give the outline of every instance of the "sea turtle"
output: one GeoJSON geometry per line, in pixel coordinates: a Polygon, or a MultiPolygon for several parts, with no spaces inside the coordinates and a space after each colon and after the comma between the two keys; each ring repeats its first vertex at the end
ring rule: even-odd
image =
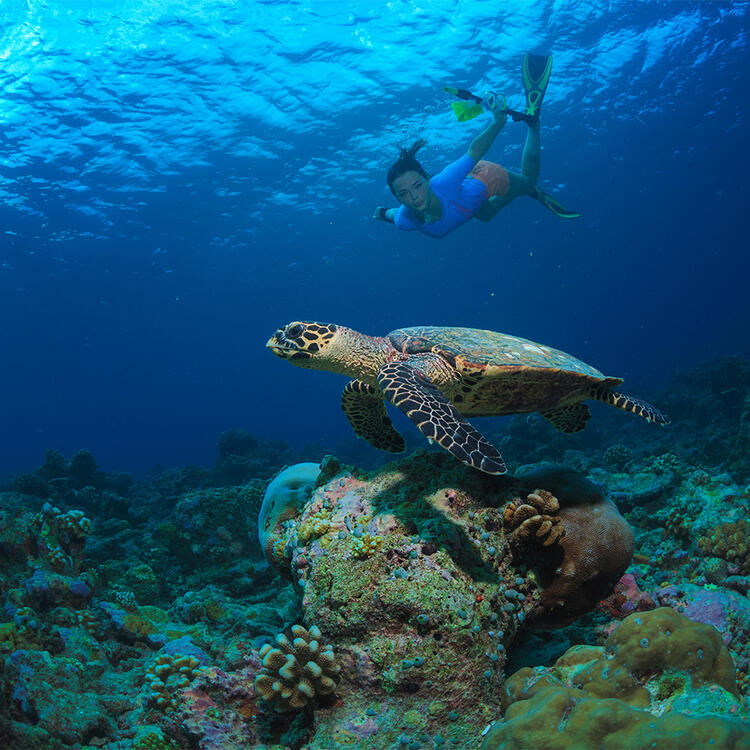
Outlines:
{"type": "Polygon", "coordinates": [[[423,326],[397,329],[383,337],[369,336],[339,325],[294,321],[277,330],[265,345],[276,355],[301,367],[330,371],[354,378],[344,388],[341,405],[355,432],[377,448],[392,452],[403,452],[406,443],[393,426],[384,406],[384,398],[405,413],[431,442],[435,441],[464,463],[489,474],[505,474],[506,466],[498,450],[463,417],[538,412],[562,432],[573,433],[583,429],[591,414],[582,401],[592,399],[629,411],[659,425],[669,424],[669,419],[648,403],[613,390],[623,379],[603,375],[592,367],[562,351],[515,336],[472,328],[423,326]]]}

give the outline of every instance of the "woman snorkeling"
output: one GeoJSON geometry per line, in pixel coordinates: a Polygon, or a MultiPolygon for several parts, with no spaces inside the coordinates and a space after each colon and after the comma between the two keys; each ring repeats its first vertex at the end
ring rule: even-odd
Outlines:
{"type": "Polygon", "coordinates": [[[399,147],[400,156],[388,171],[387,180],[394,197],[402,204],[400,208],[377,207],[374,218],[391,223],[406,231],[416,230],[435,238],[443,237],[472,218],[488,221],[518,196],[532,196],[559,217],[574,218],[580,215],[564,208],[560,203],[536,186],[540,170],[540,109],[551,71],[552,57],[526,54],[523,63],[523,77],[527,104],[526,113],[513,113],[505,108],[503,99],[489,94],[486,105],[495,118],[488,128],[472,141],[467,153],[430,179],[415,155],[427,143],[420,138],[409,147],[399,147]],[[528,131],[522,157],[521,174],[508,171],[498,164],[482,159],[504,126],[509,112],[528,123],[528,131]]]}

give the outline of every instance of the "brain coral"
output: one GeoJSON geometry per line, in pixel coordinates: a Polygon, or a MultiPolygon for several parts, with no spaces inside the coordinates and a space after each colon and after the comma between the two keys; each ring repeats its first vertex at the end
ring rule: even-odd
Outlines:
{"type": "Polygon", "coordinates": [[[291,630],[294,637],[291,642],[284,634],[276,635],[276,648],[266,644],[261,648],[262,672],[255,678],[255,687],[264,699],[274,703],[277,710],[284,712],[303,708],[311,699],[328,695],[332,693],[338,680],[340,668],[335,659],[331,646],[323,643],[321,631],[314,625],[308,630],[299,625],[293,625],[291,630]]]}
{"type": "Polygon", "coordinates": [[[750,747],[750,733],[742,723],[736,720],[714,717],[692,717],[681,714],[654,716],[649,712],[636,709],[617,699],[599,699],[587,696],[583,691],[562,687],[545,687],[535,694],[533,698],[511,705],[502,724],[494,726],[486,735],[482,750],[579,750],[586,748],[599,748],[603,750],[683,750],[689,748],[720,748],[724,750],[750,747]]]}
{"type": "Polygon", "coordinates": [[[555,628],[568,624],[589,610],[608,593],[611,587],[624,573],[632,558],[634,543],[633,532],[614,504],[602,496],[597,487],[575,472],[560,466],[523,475],[518,479],[552,490],[559,504],[559,510],[554,510],[554,524],[562,526],[563,532],[556,532],[555,543],[547,546],[531,537],[528,541],[538,544],[542,570],[542,589],[539,604],[530,615],[529,624],[538,628],[555,628]]]}
{"type": "Polygon", "coordinates": [[[502,697],[506,711],[504,720],[495,724],[485,737],[484,750],[535,748],[667,748],[676,750],[691,747],[750,748],[750,730],[730,715],[742,713],[732,660],[716,628],[693,622],[667,607],[628,616],[608,638],[605,647],[580,646],[569,649],[551,668],[523,668],[510,677],[503,686],[502,697]]]}

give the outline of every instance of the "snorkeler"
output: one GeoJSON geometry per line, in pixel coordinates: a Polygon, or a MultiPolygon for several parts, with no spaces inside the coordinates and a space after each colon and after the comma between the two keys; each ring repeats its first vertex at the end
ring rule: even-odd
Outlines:
{"type": "MultiPolygon", "coordinates": [[[[474,217],[487,222],[518,196],[530,196],[561,218],[576,218],[581,214],[565,209],[560,203],[536,186],[540,170],[540,109],[551,71],[552,57],[526,54],[523,61],[523,76],[527,106],[523,114],[505,108],[503,98],[488,94],[485,106],[495,115],[492,124],[472,141],[467,153],[431,178],[414,156],[426,142],[420,138],[407,148],[399,146],[400,156],[388,171],[387,180],[394,197],[402,204],[400,208],[377,207],[372,218],[392,223],[406,231],[416,230],[439,239],[474,217]],[[483,159],[496,137],[504,127],[509,113],[527,122],[528,130],[522,156],[522,169],[520,174],[508,171],[500,165],[483,159]]],[[[459,92],[477,100],[470,92],[459,92]]]]}

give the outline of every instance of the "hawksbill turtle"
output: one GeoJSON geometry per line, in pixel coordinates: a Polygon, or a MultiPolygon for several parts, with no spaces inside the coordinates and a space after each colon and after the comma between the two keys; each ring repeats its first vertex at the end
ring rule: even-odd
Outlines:
{"type": "Polygon", "coordinates": [[[294,321],[277,330],[265,345],[276,355],[301,367],[335,372],[351,377],[342,394],[342,407],[355,432],[377,448],[396,453],[405,450],[405,443],[387,415],[384,399],[403,411],[429,440],[436,442],[465,464],[489,474],[504,474],[507,468],[499,452],[465,417],[538,412],[561,432],[574,433],[583,429],[591,414],[583,401],[591,398],[633,413],[659,425],[667,425],[670,419],[646,402],[613,390],[623,379],[607,376],[565,352],[523,338],[492,331],[467,328],[424,326],[397,329],[382,337],[373,337],[339,325],[294,321]]]}

